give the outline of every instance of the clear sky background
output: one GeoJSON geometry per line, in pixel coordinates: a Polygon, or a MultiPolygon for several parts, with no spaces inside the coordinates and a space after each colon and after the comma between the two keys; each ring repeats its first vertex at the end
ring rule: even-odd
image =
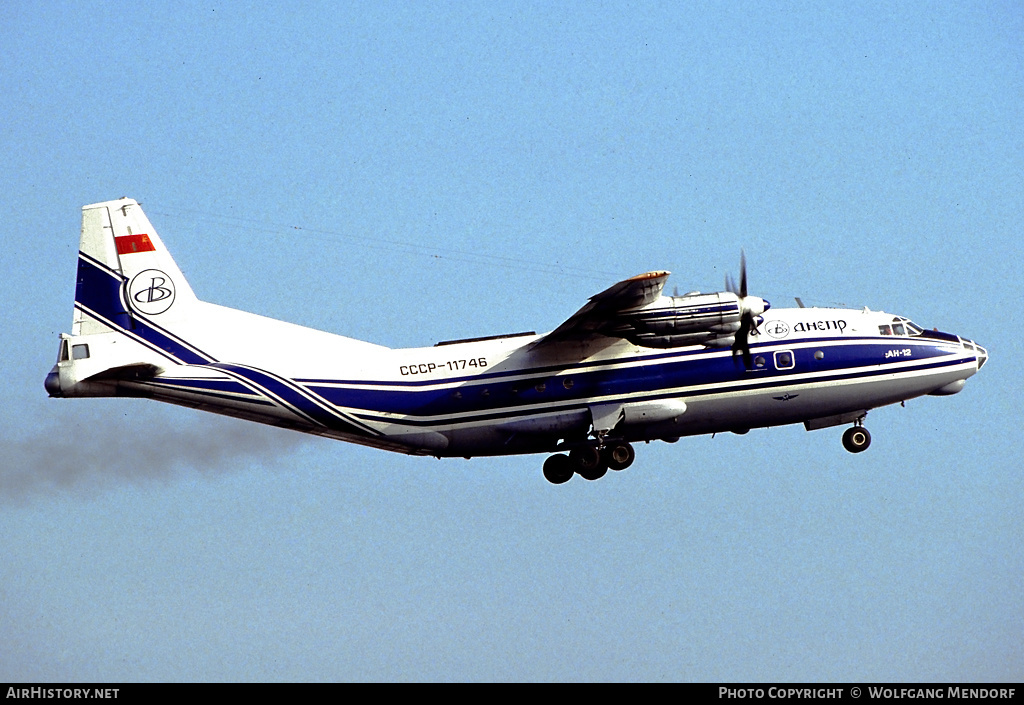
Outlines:
{"type": "Polygon", "coordinates": [[[1019,315],[1024,158],[1024,7],[1019,2],[399,3],[50,3],[0,2],[0,281],[3,399],[0,409],[0,680],[99,681],[206,680],[1023,680],[1024,674],[1024,499],[1019,315]],[[200,298],[395,347],[469,336],[554,328],[596,292],[639,271],[671,269],[670,289],[717,291],[746,248],[752,292],[785,307],[798,295],[808,304],[870,306],[978,340],[992,359],[960,394],[871,412],[872,448],[858,457],[843,451],[838,427],[809,433],[795,426],[640,446],[634,467],[598,481],[551,486],[540,475],[541,456],[464,460],[411,458],[138,400],[49,400],[42,383],[70,326],[81,205],[124,196],[138,198],[200,298]]]}

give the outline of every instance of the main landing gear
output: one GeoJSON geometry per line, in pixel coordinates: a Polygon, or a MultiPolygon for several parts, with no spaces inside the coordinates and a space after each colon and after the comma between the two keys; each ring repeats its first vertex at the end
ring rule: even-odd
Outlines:
{"type": "Polygon", "coordinates": [[[858,421],[856,425],[844,432],[842,440],[844,446],[850,453],[859,453],[867,449],[871,442],[871,436],[867,429],[862,426],[858,421]]]}
{"type": "Polygon", "coordinates": [[[615,471],[623,470],[630,466],[635,458],[635,452],[632,446],[624,441],[616,441],[601,447],[595,445],[576,447],[567,454],[558,454],[550,456],[544,463],[543,472],[546,479],[553,484],[561,484],[571,479],[574,473],[592,482],[603,477],[609,468],[615,471]]]}

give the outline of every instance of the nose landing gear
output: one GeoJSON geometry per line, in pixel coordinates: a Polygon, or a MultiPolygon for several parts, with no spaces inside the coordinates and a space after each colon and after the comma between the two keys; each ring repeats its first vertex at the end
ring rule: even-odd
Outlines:
{"type": "Polygon", "coordinates": [[[871,436],[867,429],[858,423],[854,427],[850,428],[843,434],[842,441],[845,448],[852,453],[859,453],[867,449],[871,442],[871,436]]]}

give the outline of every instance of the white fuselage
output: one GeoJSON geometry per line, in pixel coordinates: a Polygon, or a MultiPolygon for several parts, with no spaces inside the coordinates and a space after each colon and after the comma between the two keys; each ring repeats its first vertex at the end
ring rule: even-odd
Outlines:
{"type": "MultiPolygon", "coordinates": [[[[586,437],[599,410],[618,404],[628,411],[615,431],[628,440],[674,439],[683,436],[804,422],[811,428],[850,422],[871,409],[942,390],[952,391],[984,363],[984,350],[947,334],[882,335],[879,328],[893,321],[891,314],[841,309],[773,309],[764,316],[751,340],[752,367],[748,370],[729,348],[685,347],[665,350],[640,347],[621,339],[596,338],[556,350],[532,351],[531,346],[540,336],[528,335],[407,349],[390,349],[202,302],[208,314],[176,322],[174,335],[155,336],[139,330],[125,332],[151,349],[151,363],[161,371],[152,377],[85,383],[77,393],[113,393],[149,397],[402,452],[446,456],[463,456],[552,451],[564,442],[586,437]]],[[[76,395],[70,384],[63,395],[76,395]]]]}

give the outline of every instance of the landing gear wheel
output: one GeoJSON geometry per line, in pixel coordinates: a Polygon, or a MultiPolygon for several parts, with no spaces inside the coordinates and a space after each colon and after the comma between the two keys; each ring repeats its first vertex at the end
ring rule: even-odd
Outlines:
{"type": "Polygon", "coordinates": [[[620,442],[609,446],[604,449],[604,455],[608,468],[614,471],[619,471],[628,468],[633,462],[635,458],[635,452],[632,446],[626,442],[620,442]]]}
{"type": "Polygon", "coordinates": [[[606,474],[608,467],[599,449],[595,446],[588,446],[572,450],[569,455],[569,458],[573,467],[578,474],[585,479],[592,481],[599,479],[606,474]]]}
{"type": "Polygon", "coordinates": [[[553,484],[562,484],[571,479],[574,473],[573,466],[568,456],[561,454],[551,455],[544,463],[543,468],[543,473],[546,480],[553,484]]]}
{"type": "Polygon", "coordinates": [[[844,446],[850,453],[858,453],[864,451],[869,447],[871,440],[871,436],[867,429],[861,426],[854,426],[843,433],[842,441],[844,446]]]}
{"type": "Polygon", "coordinates": [[[580,476],[589,481],[595,481],[601,479],[607,473],[608,469],[607,464],[601,463],[595,468],[587,470],[581,469],[577,471],[580,476]]]}

